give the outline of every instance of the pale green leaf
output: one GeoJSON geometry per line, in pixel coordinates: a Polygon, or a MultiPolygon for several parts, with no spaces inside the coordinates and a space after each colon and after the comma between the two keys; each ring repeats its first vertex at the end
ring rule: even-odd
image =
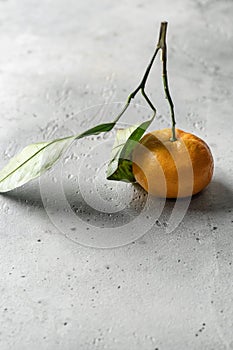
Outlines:
{"type": "Polygon", "coordinates": [[[66,138],[64,139],[60,139],[49,142],[39,143],[29,145],[22,150],[19,154],[12,158],[6,166],[1,170],[0,175],[0,192],[6,192],[20,186],[44,173],[48,169],[59,159],[61,155],[67,148],[70,145],[74,138],[66,138]]]}
{"type": "Polygon", "coordinates": [[[16,188],[41,175],[47,170],[52,167],[74,140],[82,138],[91,135],[96,135],[102,132],[109,132],[115,125],[115,123],[104,123],[96,126],[78,135],[68,137],[47,142],[43,142],[29,145],[22,150],[19,154],[12,158],[9,162],[0,172],[0,192],[6,192],[16,188]]]}

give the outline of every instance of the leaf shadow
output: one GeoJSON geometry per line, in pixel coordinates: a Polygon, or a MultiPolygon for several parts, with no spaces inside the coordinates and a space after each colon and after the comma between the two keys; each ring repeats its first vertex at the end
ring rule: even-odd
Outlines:
{"type": "MultiPolygon", "coordinates": [[[[224,183],[219,180],[213,180],[208,187],[198,194],[194,195],[189,205],[188,212],[207,213],[211,213],[224,212],[233,210],[233,191],[228,184],[224,183]]],[[[30,183],[20,188],[1,194],[1,196],[13,201],[26,205],[34,207],[36,209],[44,209],[44,204],[41,197],[39,185],[35,183],[30,183]]],[[[77,207],[80,203],[80,197],[75,198],[73,191],[69,198],[69,188],[67,188],[68,200],[70,199],[70,203],[72,207],[77,207]]],[[[165,210],[173,207],[175,203],[176,199],[166,199],[165,210]]],[[[137,191],[136,191],[132,201],[139,200],[137,191]]],[[[133,185],[137,189],[139,193],[143,190],[137,185],[133,185]]],[[[62,203],[57,203],[54,205],[61,209],[62,203]]],[[[94,213],[95,209],[92,210],[89,206],[89,210],[94,213]]]]}
{"type": "Polygon", "coordinates": [[[1,194],[2,197],[19,203],[19,204],[31,206],[37,208],[44,208],[44,205],[41,196],[39,186],[36,181],[35,181],[22,186],[18,188],[8,192],[2,193],[1,194]]]}

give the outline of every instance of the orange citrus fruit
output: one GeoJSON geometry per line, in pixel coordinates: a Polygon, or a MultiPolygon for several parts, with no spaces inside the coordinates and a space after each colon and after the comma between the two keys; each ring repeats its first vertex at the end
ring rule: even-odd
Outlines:
{"type": "Polygon", "coordinates": [[[172,131],[168,129],[157,130],[149,133],[143,137],[135,148],[133,154],[133,173],[136,180],[148,193],[159,197],[174,198],[191,196],[199,192],[207,186],[211,180],[213,173],[214,164],[212,155],[209,147],[201,138],[189,133],[176,128],[176,141],[171,141],[172,131]]]}

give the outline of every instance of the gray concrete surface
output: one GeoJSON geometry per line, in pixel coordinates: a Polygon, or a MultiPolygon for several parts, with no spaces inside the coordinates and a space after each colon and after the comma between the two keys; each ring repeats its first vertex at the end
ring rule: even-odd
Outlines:
{"type": "MultiPolygon", "coordinates": [[[[233,349],[233,264],[232,255],[233,243],[232,126],[233,68],[232,64],[233,46],[233,1],[183,0],[170,1],[132,0],[114,2],[86,0],[55,1],[1,0],[0,5],[0,163],[1,167],[22,147],[34,141],[44,140],[65,133],[66,129],[83,129],[102,120],[110,120],[109,114],[96,114],[90,118],[79,112],[93,105],[125,100],[127,94],[135,88],[153,51],[161,19],[169,21],[168,41],[170,86],[176,107],[178,126],[202,137],[210,144],[215,160],[215,172],[213,181],[205,191],[193,199],[183,220],[173,232],[166,233],[165,226],[174,202],[167,203],[159,220],[144,236],[145,228],[143,219],[138,229],[143,237],[127,245],[113,249],[96,249],[80,245],[67,238],[52,223],[44,210],[38,180],[26,185],[22,188],[0,197],[1,216],[0,293],[0,350],[59,349],[66,350],[97,349],[120,350],[233,349]]],[[[158,107],[158,118],[152,128],[168,125],[169,115],[160,80],[159,61],[154,67],[148,86],[148,91],[158,107]]],[[[132,108],[131,122],[140,121],[139,114],[132,108]]],[[[84,140],[75,153],[88,148],[84,140]]],[[[144,103],[139,96],[137,103],[144,103]]],[[[48,197],[53,195],[51,187],[48,197]]],[[[42,178],[46,184],[47,175],[42,178]]],[[[63,212],[61,220],[67,215],[63,212]]]]}

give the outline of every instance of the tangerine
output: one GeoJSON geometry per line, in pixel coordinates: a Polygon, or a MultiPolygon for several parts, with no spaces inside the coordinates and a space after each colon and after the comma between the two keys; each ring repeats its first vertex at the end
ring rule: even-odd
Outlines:
{"type": "Polygon", "coordinates": [[[209,147],[201,138],[189,133],[176,128],[176,141],[171,141],[172,134],[171,129],[167,129],[157,130],[146,134],[135,148],[133,154],[133,173],[136,180],[147,192],[158,197],[175,198],[191,196],[199,192],[209,184],[212,178],[214,165],[213,157],[209,147]]]}

